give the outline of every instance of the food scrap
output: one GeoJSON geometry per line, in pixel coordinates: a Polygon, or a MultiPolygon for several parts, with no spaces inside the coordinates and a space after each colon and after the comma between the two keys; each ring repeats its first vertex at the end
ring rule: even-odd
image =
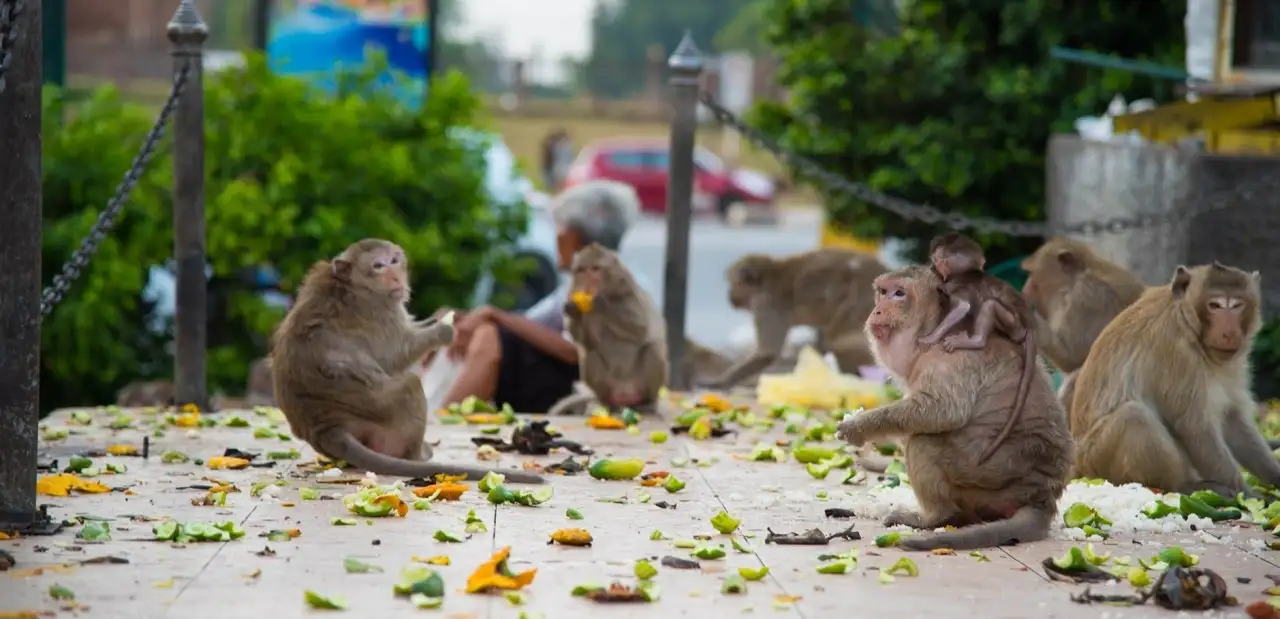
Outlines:
{"type": "Polygon", "coordinates": [[[490,446],[500,452],[517,452],[524,455],[548,455],[552,449],[561,448],[578,455],[589,455],[594,452],[579,443],[564,438],[550,429],[548,420],[536,420],[521,425],[512,430],[510,441],[494,437],[472,437],[471,441],[478,446],[490,446]]]}
{"type": "Polygon", "coordinates": [[[595,602],[606,603],[623,603],[652,602],[658,600],[658,589],[651,581],[640,581],[634,588],[615,581],[607,587],[596,585],[581,585],[574,588],[571,595],[584,597],[595,602]]]}
{"type": "Polygon", "coordinates": [[[549,544],[559,544],[569,546],[590,546],[593,541],[591,534],[586,530],[579,528],[567,528],[554,531],[550,536],[549,544]]]}
{"type": "Polygon", "coordinates": [[[499,590],[503,591],[518,590],[534,581],[537,572],[536,568],[517,573],[512,572],[507,565],[511,547],[507,546],[498,551],[487,561],[483,564],[467,579],[466,588],[466,593],[485,593],[499,590]]]}
{"type": "Polygon", "coordinates": [[[842,531],[828,535],[816,528],[800,533],[777,533],[767,528],[766,544],[791,545],[826,545],[833,539],[844,539],[850,541],[856,541],[861,539],[861,533],[854,530],[854,526],[850,527],[842,531]]]}
{"type": "Polygon", "coordinates": [[[88,494],[98,494],[111,492],[111,488],[100,483],[85,480],[75,474],[67,473],[61,473],[41,477],[37,480],[36,489],[39,494],[50,496],[70,496],[72,491],[88,494]]]}

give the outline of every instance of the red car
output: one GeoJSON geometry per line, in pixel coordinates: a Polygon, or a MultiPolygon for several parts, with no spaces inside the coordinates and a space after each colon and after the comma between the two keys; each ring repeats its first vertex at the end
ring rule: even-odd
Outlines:
{"type": "MultiPolygon", "coordinates": [[[[581,150],[568,172],[564,183],[566,187],[593,179],[606,179],[627,183],[635,189],[641,201],[643,212],[665,213],[668,187],[669,145],[664,139],[631,138],[599,140],[589,144],[581,150]]],[[[741,205],[751,211],[774,210],[777,191],[776,183],[764,173],[743,168],[729,168],[718,156],[703,147],[694,147],[695,179],[692,207],[695,212],[714,211],[724,218],[735,205],[741,205]]]]}

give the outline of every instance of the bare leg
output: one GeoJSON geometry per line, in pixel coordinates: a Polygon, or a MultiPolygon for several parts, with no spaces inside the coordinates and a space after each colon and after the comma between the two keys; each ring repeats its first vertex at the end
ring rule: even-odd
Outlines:
{"type": "Polygon", "coordinates": [[[943,342],[944,350],[950,352],[954,350],[977,349],[984,348],[988,337],[995,326],[996,318],[996,301],[986,301],[980,305],[975,316],[972,331],[965,335],[958,334],[947,336],[943,342]]]}
{"type": "Polygon", "coordinates": [[[491,400],[496,392],[500,364],[502,359],[502,351],[497,326],[491,323],[486,323],[476,328],[464,354],[461,371],[448,391],[442,406],[460,402],[466,398],[473,396],[482,400],[491,400]]]}
{"type": "Polygon", "coordinates": [[[972,308],[969,303],[956,297],[952,297],[948,314],[942,320],[930,333],[918,339],[918,343],[929,345],[935,344],[945,336],[968,315],[972,308]]]}

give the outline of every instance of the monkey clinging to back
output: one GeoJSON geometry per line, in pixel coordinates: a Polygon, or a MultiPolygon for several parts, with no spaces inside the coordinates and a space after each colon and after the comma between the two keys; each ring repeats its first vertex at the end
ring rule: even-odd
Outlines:
{"type": "Polygon", "coordinates": [[[934,345],[940,340],[946,353],[959,349],[984,349],[993,330],[1023,347],[1023,368],[1012,409],[1004,426],[979,458],[978,463],[985,462],[1006,439],[1021,416],[1026,404],[1030,382],[1035,371],[1036,353],[1030,307],[1024,298],[1006,282],[983,271],[985,260],[981,247],[973,240],[959,233],[952,232],[935,238],[929,245],[933,271],[943,280],[941,289],[949,304],[949,311],[937,326],[920,340],[921,344],[934,345]],[[949,334],[964,320],[972,317],[972,332],[966,335],[949,334]]]}
{"type": "MultiPolygon", "coordinates": [[[[270,366],[276,401],[288,420],[293,433],[327,457],[341,460],[377,474],[429,478],[440,473],[480,478],[491,469],[431,463],[431,449],[423,444],[429,407],[418,376],[412,369],[425,354],[450,342],[454,333],[450,321],[415,323],[405,307],[410,295],[406,258],[402,249],[389,241],[368,238],[351,245],[336,259],[313,264],[299,291],[297,301],[274,334],[270,366]]],[[[512,483],[543,483],[540,476],[516,471],[502,471],[512,483]]]]}

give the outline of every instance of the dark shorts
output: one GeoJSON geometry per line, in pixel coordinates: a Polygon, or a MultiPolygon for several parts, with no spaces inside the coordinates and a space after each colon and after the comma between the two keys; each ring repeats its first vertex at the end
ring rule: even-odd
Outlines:
{"type": "Polygon", "coordinates": [[[572,393],[574,384],[579,378],[578,364],[568,364],[544,353],[502,326],[498,326],[501,349],[501,360],[494,400],[497,405],[508,404],[518,413],[544,413],[562,398],[572,393]]]}

